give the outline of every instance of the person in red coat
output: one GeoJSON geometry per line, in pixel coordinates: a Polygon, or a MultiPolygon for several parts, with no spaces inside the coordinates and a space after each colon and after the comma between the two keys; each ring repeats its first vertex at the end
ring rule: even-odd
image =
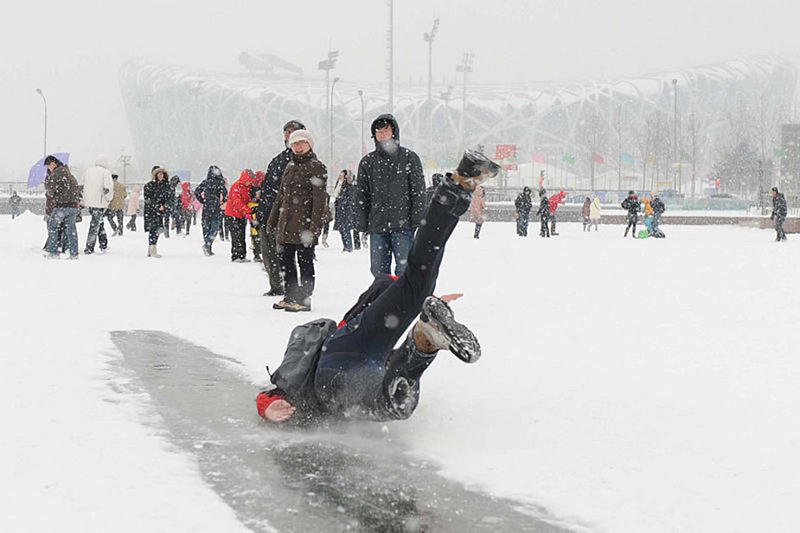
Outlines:
{"type": "Polygon", "coordinates": [[[551,227],[551,235],[559,235],[556,231],[556,211],[559,204],[564,203],[565,191],[561,191],[554,195],[549,198],[549,204],[551,227]]]}
{"type": "Polygon", "coordinates": [[[229,193],[225,213],[231,219],[231,261],[236,262],[249,262],[246,258],[246,240],[245,236],[247,224],[252,215],[252,209],[248,205],[251,200],[250,192],[256,181],[255,173],[251,169],[246,169],[241,172],[240,178],[232,185],[229,193]]]}

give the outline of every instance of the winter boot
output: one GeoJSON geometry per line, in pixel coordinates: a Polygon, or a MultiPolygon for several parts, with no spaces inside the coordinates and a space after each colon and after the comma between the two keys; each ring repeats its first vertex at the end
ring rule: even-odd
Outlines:
{"type": "Polygon", "coordinates": [[[292,305],[291,302],[287,301],[285,298],[273,304],[273,309],[280,310],[284,310],[288,308],[288,306],[292,305]]]}
{"type": "Polygon", "coordinates": [[[475,363],[481,356],[481,349],[478,339],[469,328],[455,321],[451,308],[444,302],[434,296],[430,296],[424,301],[420,319],[414,327],[414,338],[420,350],[429,352],[442,349],[449,350],[460,359],[467,363],[475,363]]]}
{"type": "Polygon", "coordinates": [[[148,252],[147,256],[150,257],[157,258],[161,258],[162,256],[158,254],[156,245],[149,245],[148,252]]]}
{"type": "Polygon", "coordinates": [[[285,312],[310,312],[311,308],[310,304],[304,304],[293,302],[288,302],[284,308],[285,312]]]}

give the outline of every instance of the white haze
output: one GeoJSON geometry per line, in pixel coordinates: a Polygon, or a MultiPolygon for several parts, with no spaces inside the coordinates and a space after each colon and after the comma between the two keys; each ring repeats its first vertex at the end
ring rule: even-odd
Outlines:
{"type": "MultiPolygon", "coordinates": [[[[160,62],[236,71],[239,51],[272,52],[304,68],[306,77],[319,77],[316,65],[331,47],[342,53],[334,74],[352,82],[375,82],[385,79],[388,8],[385,0],[354,0],[290,2],[240,0],[192,1],[181,0],[120,3],[96,0],[48,1],[4,5],[4,31],[0,33],[0,118],[0,181],[24,179],[28,167],[42,155],[42,101],[34,89],[41,86],[49,102],[48,151],[72,151],[74,163],[91,162],[99,152],[115,159],[132,145],[118,86],[118,68],[128,58],[143,56],[160,62]]],[[[441,21],[434,52],[435,82],[442,85],[455,82],[455,67],[465,50],[476,53],[474,83],[551,81],[625,77],[765,53],[779,53],[797,61],[800,51],[795,28],[800,6],[789,0],[744,1],[680,0],[658,3],[627,0],[592,1],[564,0],[501,0],[490,2],[455,0],[395,0],[395,68],[397,84],[424,83],[427,76],[427,46],[422,37],[437,16],[441,21]]]]}

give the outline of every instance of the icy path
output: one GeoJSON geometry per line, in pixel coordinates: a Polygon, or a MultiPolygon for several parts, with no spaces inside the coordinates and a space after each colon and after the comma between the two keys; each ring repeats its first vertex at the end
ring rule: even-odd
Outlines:
{"type": "MultiPolygon", "coordinates": [[[[800,332],[794,322],[800,308],[800,238],[776,245],[769,232],[737,228],[666,226],[667,240],[622,240],[620,227],[601,227],[599,234],[583,234],[578,225],[562,225],[559,239],[515,238],[511,224],[486,224],[481,241],[473,241],[469,224],[457,228],[442,271],[439,292],[462,291],[467,295],[456,307],[459,318],[474,326],[484,346],[484,359],[470,367],[443,353],[424,378],[420,409],[410,421],[388,425],[389,437],[413,454],[412,460],[442,465],[444,475],[495,495],[545,507],[567,523],[607,532],[792,531],[800,521],[800,468],[795,458],[800,442],[800,332]]],[[[0,400],[5,407],[0,452],[1,530],[108,530],[234,531],[245,529],[234,512],[204,481],[196,458],[171,444],[146,398],[114,391],[121,355],[111,342],[110,331],[142,329],[164,331],[241,362],[242,380],[264,381],[263,364],[277,365],[291,326],[303,317],[273,311],[258,266],[230,264],[226,244],[217,244],[217,257],[201,258],[199,235],[160,242],[161,261],[145,259],[146,237],[140,232],[112,239],[110,254],[73,261],[42,261],[39,250],[44,238],[40,217],[26,216],[15,221],[0,216],[0,273],[5,301],[0,311],[3,369],[0,375],[0,400]]],[[[312,316],[339,317],[369,280],[367,252],[344,256],[335,245],[319,252],[318,281],[312,316]]]]}

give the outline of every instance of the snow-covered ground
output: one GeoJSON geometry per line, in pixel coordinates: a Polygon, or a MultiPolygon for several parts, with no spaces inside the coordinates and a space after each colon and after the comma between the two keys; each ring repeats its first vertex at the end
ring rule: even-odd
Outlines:
{"type": "MultiPolygon", "coordinates": [[[[454,305],[459,318],[474,327],[484,347],[484,357],[475,365],[465,365],[444,352],[424,377],[421,405],[410,421],[388,424],[388,431],[417,455],[439,463],[444,475],[496,494],[543,505],[567,522],[603,532],[793,531],[800,522],[800,464],[795,458],[800,445],[800,331],[794,323],[800,307],[800,239],[777,245],[768,231],[730,227],[666,227],[667,240],[623,240],[619,225],[585,235],[578,224],[560,224],[560,238],[516,238],[512,224],[487,224],[479,241],[471,239],[472,225],[461,224],[449,245],[437,292],[465,292],[465,298],[454,305]]],[[[292,325],[319,316],[340,317],[370,280],[367,251],[342,255],[336,233],[330,249],[319,249],[318,278],[312,314],[295,315],[272,310],[265,277],[256,264],[230,264],[227,243],[217,243],[215,258],[202,257],[199,225],[191,236],[160,240],[161,260],[146,259],[146,235],[141,231],[113,238],[107,255],[82,256],[78,262],[43,260],[44,224],[28,212],[17,220],[0,216],[0,277],[2,281],[0,402],[4,407],[0,457],[0,531],[245,531],[222,500],[202,481],[195,461],[170,445],[144,397],[117,392],[119,356],[109,338],[109,330],[142,328],[166,331],[242,362],[256,389],[265,379],[264,364],[278,365],[292,325]]],[[[85,221],[78,229],[82,246],[88,228],[85,221]]]]}

